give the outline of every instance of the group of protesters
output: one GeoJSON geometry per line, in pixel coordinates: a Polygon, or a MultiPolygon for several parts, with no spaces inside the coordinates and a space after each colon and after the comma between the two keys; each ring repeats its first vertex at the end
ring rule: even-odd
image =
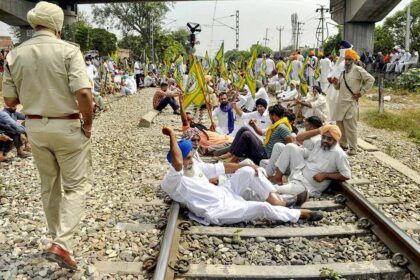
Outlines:
{"type": "Polygon", "coordinates": [[[306,65],[302,63],[306,58],[297,51],[290,56],[291,70],[287,72],[285,58],[280,58],[276,63],[273,58],[259,55],[253,68],[256,79],[256,91],[253,95],[247,84],[239,90],[230,79],[225,80],[220,76],[206,75],[206,105],[210,120],[209,125],[195,120],[193,113],[184,109],[185,90],[172,78],[162,82],[153,99],[154,108],[160,112],[169,104],[175,113],[181,115],[182,139],[177,141],[174,128],[164,126],[162,133],[170,137],[170,148],[167,158],[171,166],[162,183],[162,188],[175,200],[186,205],[190,211],[190,218],[205,224],[229,224],[260,218],[266,218],[286,222],[295,222],[299,219],[320,220],[323,216],[322,212],[300,208],[310,196],[320,196],[328,187],[332,181],[344,181],[352,177],[348,156],[357,155],[357,129],[358,99],[372,87],[374,79],[363,67],[359,66],[360,57],[349,42],[343,40],[340,44],[339,56],[328,56],[320,52],[316,56],[314,51],[309,51],[306,65]],[[215,163],[203,162],[203,156],[210,157],[215,163]],[[309,85],[309,92],[303,92],[302,84],[309,85]],[[315,76],[316,69],[320,69],[320,75],[315,76]],[[271,101],[276,97],[276,102],[271,101]]]}

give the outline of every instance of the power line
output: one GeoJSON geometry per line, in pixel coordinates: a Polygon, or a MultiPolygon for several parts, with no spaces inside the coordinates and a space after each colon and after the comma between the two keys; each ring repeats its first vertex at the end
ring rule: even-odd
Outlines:
{"type": "Polygon", "coordinates": [[[323,46],[325,37],[325,33],[324,28],[326,29],[327,33],[327,38],[328,36],[328,27],[325,28],[325,24],[324,23],[326,19],[324,16],[324,12],[329,12],[329,9],[323,7],[325,7],[324,5],[320,5],[320,8],[317,8],[316,10],[317,14],[319,12],[321,13],[321,17],[317,19],[319,19],[319,23],[317,28],[316,37],[318,43],[321,43],[321,46],[323,46]],[[321,37],[321,38],[318,37],[322,36],[321,37]]]}
{"type": "Polygon", "coordinates": [[[297,25],[296,41],[296,49],[299,49],[299,35],[304,34],[301,32],[302,30],[300,26],[306,24],[303,22],[299,22],[298,20],[297,25]]]}
{"type": "Polygon", "coordinates": [[[281,56],[281,48],[282,36],[282,32],[284,29],[284,27],[281,27],[276,29],[279,31],[279,56],[281,56]]]}

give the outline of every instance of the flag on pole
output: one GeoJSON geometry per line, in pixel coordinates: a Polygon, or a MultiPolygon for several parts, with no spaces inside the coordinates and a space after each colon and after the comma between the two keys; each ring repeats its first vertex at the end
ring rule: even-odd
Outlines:
{"type": "Polygon", "coordinates": [[[187,82],[185,89],[185,94],[184,101],[182,105],[186,108],[192,103],[197,106],[201,106],[205,101],[205,96],[207,93],[207,89],[204,76],[201,65],[197,59],[193,57],[191,64],[187,82]]]}
{"type": "Polygon", "coordinates": [[[219,50],[216,55],[214,60],[217,62],[217,66],[220,67],[220,65],[224,63],[224,43],[223,41],[219,50]]]}
{"type": "Polygon", "coordinates": [[[288,84],[289,84],[289,83],[291,79],[290,80],[290,76],[292,69],[292,64],[290,60],[289,60],[286,66],[286,74],[285,79],[288,84]]]}
{"type": "Polygon", "coordinates": [[[251,57],[248,63],[245,73],[245,80],[250,90],[253,97],[255,97],[256,89],[256,80],[253,73],[253,66],[255,62],[257,55],[257,53],[256,48],[255,48],[252,53],[251,57]]]}
{"type": "Polygon", "coordinates": [[[318,59],[316,68],[314,74],[315,81],[316,80],[320,77],[321,70],[320,69],[320,62],[318,59]]]}
{"type": "Polygon", "coordinates": [[[307,67],[309,60],[309,56],[307,56],[304,61],[303,64],[302,68],[300,70],[298,76],[299,74],[300,84],[301,91],[306,97],[306,95],[308,91],[308,84],[304,76],[305,71],[307,67]]]}
{"type": "Polygon", "coordinates": [[[182,88],[183,88],[183,84],[182,86],[183,80],[183,73],[182,69],[183,65],[183,56],[180,55],[176,61],[175,60],[175,65],[174,78],[179,86],[182,88]]]}
{"type": "Polygon", "coordinates": [[[260,74],[263,79],[266,79],[266,72],[267,66],[265,57],[262,62],[261,71],[260,69],[260,74]]]}

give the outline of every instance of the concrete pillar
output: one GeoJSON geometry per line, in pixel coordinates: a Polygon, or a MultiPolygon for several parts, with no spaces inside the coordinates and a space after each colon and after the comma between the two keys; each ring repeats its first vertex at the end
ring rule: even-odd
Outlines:
{"type": "Polygon", "coordinates": [[[364,51],[368,52],[373,53],[374,41],[374,36],[375,22],[346,22],[344,25],[344,39],[348,41],[353,45],[353,49],[357,51],[360,55],[364,51]]]}
{"type": "Polygon", "coordinates": [[[63,26],[66,25],[70,25],[77,21],[77,5],[61,5],[62,8],[64,13],[64,22],[63,26]]]}
{"type": "Polygon", "coordinates": [[[19,42],[21,43],[31,38],[32,36],[34,31],[31,26],[27,25],[29,26],[20,26],[20,35],[19,42]]]}

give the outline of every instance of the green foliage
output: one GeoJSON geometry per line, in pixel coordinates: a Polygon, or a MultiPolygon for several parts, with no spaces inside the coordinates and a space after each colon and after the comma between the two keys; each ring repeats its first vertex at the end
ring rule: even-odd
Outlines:
{"type": "Polygon", "coordinates": [[[104,56],[114,52],[117,50],[117,39],[116,35],[103,29],[99,28],[95,28],[91,30],[91,34],[92,44],[90,49],[97,50],[98,50],[100,56],[104,56]]]}
{"type": "Polygon", "coordinates": [[[247,61],[251,55],[249,51],[241,51],[234,49],[226,52],[225,51],[224,58],[226,62],[236,62],[247,61]]]}
{"type": "Polygon", "coordinates": [[[93,5],[92,14],[93,12],[94,22],[100,25],[109,25],[121,30],[123,34],[130,35],[134,32],[140,35],[143,41],[147,46],[146,50],[150,50],[149,57],[151,53],[151,49],[152,29],[153,31],[154,37],[158,36],[161,29],[161,23],[165,14],[169,11],[171,3],[170,5],[165,2],[132,2],[128,3],[110,3],[99,5],[93,5]]]}
{"type": "Polygon", "coordinates": [[[342,40],[341,32],[338,32],[336,35],[328,37],[326,41],[324,42],[323,46],[324,54],[331,54],[331,52],[335,49],[337,52],[338,55],[338,46],[339,44],[342,40]]]}
{"type": "Polygon", "coordinates": [[[384,27],[378,25],[375,29],[374,48],[374,53],[382,52],[384,55],[390,51],[395,45],[394,39],[391,33],[387,31],[384,27]]]}
{"type": "Polygon", "coordinates": [[[412,92],[417,92],[420,88],[420,69],[418,68],[412,68],[405,72],[404,72],[399,76],[398,77],[395,82],[395,87],[398,88],[406,89],[412,92]]]}
{"type": "Polygon", "coordinates": [[[332,269],[326,267],[322,267],[320,270],[320,276],[327,277],[329,277],[326,279],[337,280],[343,279],[342,278],[340,273],[335,271],[332,269]]]}
{"type": "Polygon", "coordinates": [[[122,38],[118,43],[118,47],[124,49],[130,49],[133,57],[134,59],[138,59],[143,58],[144,61],[144,54],[143,50],[144,50],[146,45],[147,45],[143,38],[141,36],[133,35],[127,35],[122,38]]]}
{"type": "Polygon", "coordinates": [[[249,53],[251,54],[255,48],[257,51],[257,56],[261,54],[264,54],[269,55],[273,54],[273,50],[271,48],[263,46],[258,44],[255,44],[251,46],[250,51],[249,53]]]}
{"type": "Polygon", "coordinates": [[[188,51],[190,47],[189,38],[189,31],[185,28],[180,28],[176,30],[171,32],[170,31],[170,36],[184,47],[185,51],[188,51]]]}
{"type": "Polygon", "coordinates": [[[78,44],[79,44],[81,51],[84,52],[91,49],[92,44],[92,40],[91,33],[92,29],[87,23],[82,21],[79,21],[73,24],[75,25],[73,26],[74,30],[74,41],[78,44]]]}
{"type": "MultiPolygon", "coordinates": [[[[406,22],[406,12],[407,8],[399,11],[392,16],[387,17],[383,25],[383,29],[391,35],[394,41],[394,44],[404,46],[405,44],[406,22]]],[[[412,19],[410,28],[411,42],[411,48],[420,49],[420,0],[412,0],[410,10],[412,19]]]]}
{"type": "MultiPolygon", "coordinates": [[[[412,139],[414,143],[420,144],[420,122],[418,121],[420,118],[420,109],[407,109],[398,113],[389,113],[391,112],[378,113],[376,110],[372,111],[363,112],[361,115],[362,120],[372,127],[394,131],[403,131],[407,133],[408,137],[412,139]]],[[[391,149],[389,152],[392,153],[391,149]]]]}

